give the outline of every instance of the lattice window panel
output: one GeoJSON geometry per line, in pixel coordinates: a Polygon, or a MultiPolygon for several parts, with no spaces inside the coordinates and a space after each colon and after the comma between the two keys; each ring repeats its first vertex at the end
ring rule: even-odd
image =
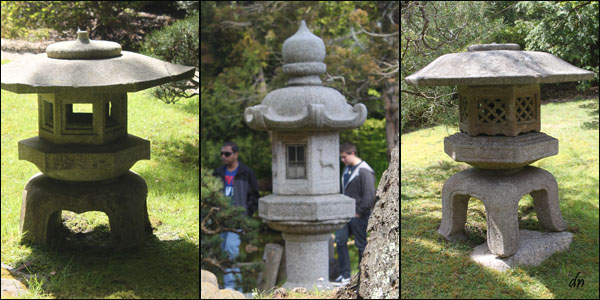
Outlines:
{"type": "Polygon", "coordinates": [[[518,97],[516,100],[516,121],[521,122],[534,121],[536,117],[535,114],[535,94],[534,97],[529,96],[523,97],[518,97]]]}
{"type": "Polygon", "coordinates": [[[460,96],[459,105],[460,122],[467,122],[468,118],[468,102],[466,97],[464,96],[460,96]]]}
{"type": "Polygon", "coordinates": [[[478,122],[483,123],[492,123],[501,124],[506,123],[506,108],[505,101],[501,99],[478,99],[478,122]]]}

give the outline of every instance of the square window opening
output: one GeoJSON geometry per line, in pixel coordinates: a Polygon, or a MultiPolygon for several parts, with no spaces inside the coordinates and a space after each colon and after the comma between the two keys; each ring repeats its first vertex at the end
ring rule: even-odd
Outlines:
{"type": "Polygon", "coordinates": [[[306,145],[287,145],[286,148],[287,152],[286,159],[286,179],[306,179],[306,172],[305,149],[306,145]]]}
{"type": "Polygon", "coordinates": [[[74,104],[66,104],[66,129],[93,130],[93,104],[83,104],[78,103],[74,104]]]}

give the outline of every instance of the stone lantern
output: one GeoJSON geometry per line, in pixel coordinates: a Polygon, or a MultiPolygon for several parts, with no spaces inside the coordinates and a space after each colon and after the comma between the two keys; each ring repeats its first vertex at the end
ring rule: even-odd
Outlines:
{"type": "Polygon", "coordinates": [[[367,110],[363,104],[357,104],[351,107],[339,92],[331,88],[323,87],[319,75],[326,71],[325,59],[325,47],[323,41],[309,31],[303,20],[298,31],[284,42],[282,51],[284,61],[283,72],[291,76],[286,87],[272,91],[264,98],[262,104],[246,108],[244,115],[246,123],[253,129],[272,131],[272,160],[273,194],[259,199],[259,215],[272,228],[282,232],[285,243],[287,266],[287,281],[283,286],[288,288],[299,287],[325,289],[330,288],[328,272],[328,240],[332,232],[346,224],[355,213],[355,200],[340,193],[339,166],[339,131],[359,127],[366,120],[367,110]]]}
{"type": "Polygon", "coordinates": [[[19,159],[28,161],[36,165],[41,172],[33,176],[27,184],[23,193],[20,230],[23,235],[22,241],[45,244],[54,237],[61,222],[61,210],[69,210],[78,213],[89,211],[104,211],[109,218],[112,242],[115,249],[124,249],[141,244],[147,235],[152,233],[146,206],[147,187],[143,178],[129,170],[138,160],[150,159],[150,142],[127,133],[127,92],[135,92],[168,82],[191,78],[196,68],[172,64],[139,54],[121,50],[121,46],[116,42],[90,40],[87,31],[77,31],[77,40],[55,43],[48,46],[45,53],[1,66],[1,88],[19,94],[38,93],[38,114],[39,136],[20,141],[18,145],[19,159]]]}
{"type": "MultiPolygon", "coordinates": [[[[487,244],[491,253],[503,258],[513,255],[519,248],[518,201],[526,194],[531,194],[539,222],[550,231],[563,231],[567,227],[560,213],[557,182],[551,173],[528,165],[535,161],[558,153],[558,140],[540,132],[540,84],[594,79],[594,73],[576,67],[546,52],[521,51],[518,44],[487,44],[468,46],[468,52],[443,55],[419,71],[405,78],[408,83],[418,86],[457,85],[459,93],[459,127],[461,132],[445,138],[444,151],[456,161],[468,163],[474,167],[457,173],[447,180],[442,191],[442,221],[438,232],[449,240],[461,237],[466,218],[467,205],[471,196],[484,201],[487,217],[487,244]]],[[[566,232],[570,244],[572,235],[566,232]]]]}

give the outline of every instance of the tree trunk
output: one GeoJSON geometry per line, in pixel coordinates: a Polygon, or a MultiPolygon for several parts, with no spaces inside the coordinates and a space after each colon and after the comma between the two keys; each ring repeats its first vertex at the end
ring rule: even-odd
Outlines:
{"type": "Polygon", "coordinates": [[[386,130],[387,150],[388,162],[391,161],[391,154],[392,150],[397,143],[399,139],[399,93],[399,86],[397,83],[392,85],[388,86],[383,94],[385,112],[386,122],[386,130]]]}

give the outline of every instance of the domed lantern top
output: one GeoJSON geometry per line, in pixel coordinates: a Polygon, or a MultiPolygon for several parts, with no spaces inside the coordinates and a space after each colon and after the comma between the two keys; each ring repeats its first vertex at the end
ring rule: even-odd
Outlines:
{"type": "Polygon", "coordinates": [[[195,68],[170,63],[139,54],[121,50],[121,46],[116,42],[89,40],[87,31],[78,31],[78,38],[74,41],[58,42],[48,46],[45,53],[36,55],[29,59],[12,62],[1,67],[1,88],[16,93],[50,93],[76,91],[80,93],[115,92],[134,92],[169,82],[190,78],[194,75],[195,68]]]}
{"type": "Polygon", "coordinates": [[[366,107],[361,103],[351,106],[346,103],[346,98],[336,90],[328,87],[323,87],[319,75],[326,71],[326,66],[323,62],[325,57],[325,47],[323,41],[308,30],[305,21],[302,21],[298,31],[284,42],[282,51],[284,60],[283,72],[291,76],[287,83],[287,87],[271,91],[264,99],[262,104],[246,108],[245,113],[245,121],[251,128],[259,130],[288,131],[312,130],[317,131],[339,131],[358,127],[364,123],[367,113],[366,107]]]}
{"type": "Polygon", "coordinates": [[[517,85],[551,83],[585,80],[590,80],[594,78],[594,73],[576,67],[549,53],[533,51],[520,51],[519,44],[485,44],[481,45],[470,45],[467,52],[448,54],[441,56],[419,71],[405,78],[408,83],[417,86],[468,85],[517,85]]]}

